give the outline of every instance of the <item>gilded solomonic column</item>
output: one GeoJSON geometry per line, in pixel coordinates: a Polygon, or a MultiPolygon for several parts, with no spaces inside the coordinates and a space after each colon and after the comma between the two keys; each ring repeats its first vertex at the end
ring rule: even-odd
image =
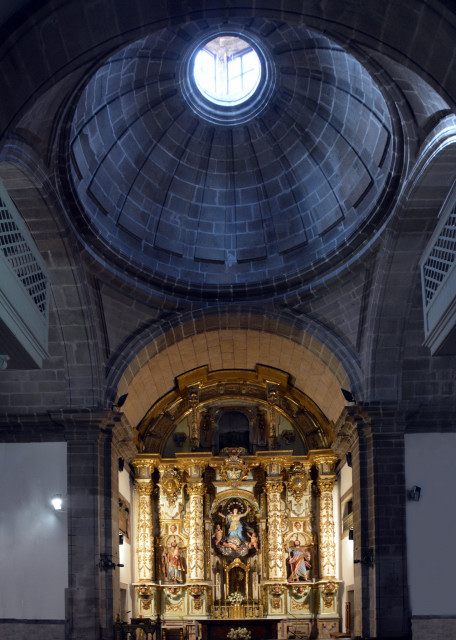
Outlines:
{"type": "Polygon", "coordinates": [[[153,466],[149,461],[135,460],[132,463],[136,471],[135,486],[138,495],[137,534],[137,582],[148,583],[154,580],[154,546],[151,497],[153,492],[152,477],[153,466]]]}
{"type": "Polygon", "coordinates": [[[195,582],[204,580],[204,537],[203,498],[205,491],[204,484],[200,481],[195,482],[189,482],[187,485],[187,491],[190,497],[189,504],[189,533],[188,554],[187,558],[188,564],[188,582],[195,582]]]}
{"type": "Polygon", "coordinates": [[[320,570],[320,575],[321,579],[335,578],[336,568],[335,537],[335,528],[333,510],[333,489],[335,481],[335,475],[334,470],[337,457],[333,453],[328,454],[315,457],[315,462],[319,471],[318,486],[320,497],[320,570]]]}
{"type": "Polygon", "coordinates": [[[280,498],[283,488],[283,482],[276,480],[268,480],[266,483],[266,490],[268,502],[268,557],[269,579],[274,580],[284,580],[286,577],[286,570],[284,558],[284,549],[282,529],[282,511],[280,498]]]}

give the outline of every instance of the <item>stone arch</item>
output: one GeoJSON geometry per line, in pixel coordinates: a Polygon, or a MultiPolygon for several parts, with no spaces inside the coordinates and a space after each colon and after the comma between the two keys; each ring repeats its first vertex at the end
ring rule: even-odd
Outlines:
{"type": "MultiPolygon", "coordinates": [[[[40,184],[36,175],[32,176],[25,165],[20,166],[16,159],[0,162],[0,177],[25,222],[34,232],[34,239],[48,266],[50,281],[49,358],[45,359],[42,369],[21,372],[21,393],[29,395],[27,411],[39,410],[43,406],[53,409],[91,407],[100,406],[102,384],[95,326],[88,310],[90,306],[90,291],[84,270],[78,262],[77,257],[65,239],[65,232],[52,209],[58,206],[52,198],[48,185],[40,184]]],[[[6,371],[2,375],[1,384],[17,378],[17,371],[6,371]]],[[[19,401],[18,411],[23,412],[25,403],[19,401]]]]}
{"type": "MultiPolygon", "coordinates": [[[[365,352],[371,354],[371,360],[363,367],[366,372],[366,398],[373,399],[380,397],[393,401],[414,397],[429,400],[444,389],[436,390],[436,382],[432,374],[433,365],[429,350],[423,346],[424,337],[421,289],[420,258],[438,220],[439,211],[456,177],[456,119],[452,116],[442,121],[428,137],[424,144],[418,161],[403,191],[398,207],[398,214],[390,228],[382,251],[383,262],[389,266],[376,274],[379,295],[372,301],[367,320],[372,329],[370,336],[371,343],[366,345],[365,352]]],[[[447,359],[448,367],[453,362],[447,359]]]]}
{"type": "Polygon", "coordinates": [[[348,357],[348,349],[332,349],[323,342],[321,337],[289,324],[279,318],[263,316],[243,318],[235,313],[225,317],[221,314],[204,316],[196,324],[193,318],[188,318],[186,323],[155,336],[137,352],[128,364],[117,370],[115,387],[119,395],[129,393],[123,409],[131,425],[137,425],[152,405],[175,386],[175,378],[183,372],[208,364],[210,371],[222,369],[254,369],[258,363],[284,370],[291,375],[295,387],[310,397],[320,408],[329,420],[337,420],[345,403],[340,387],[362,389],[361,375],[354,356],[348,357]]]}

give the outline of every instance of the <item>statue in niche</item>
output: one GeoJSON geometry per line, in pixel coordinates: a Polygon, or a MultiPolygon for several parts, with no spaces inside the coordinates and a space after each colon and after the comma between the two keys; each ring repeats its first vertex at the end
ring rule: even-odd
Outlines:
{"type": "Polygon", "coordinates": [[[227,557],[237,558],[258,552],[259,548],[259,538],[256,528],[253,523],[247,521],[247,517],[251,510],[249,505],[245,506],[238,498],[230,502],[226,509],[226,513],[218,512],[217,515],[222,518],[225,524],[225,532],[220,522],[215,522],[213,532],[213,547],[215,552],[227,557]]]}
{"type": "Polygon", "coordinates": [[[177,537],[174,535],[169,538],[173,538],[165,547],[162,556],[162,571],[166,581],[172,584],[181,584],[185,582],[185,571],[182,552],[177,537]]]}
{"type": "Polygon", "coordinates": [[[298,537],[294,540],[290,540],[289,544],[293,545],[287,549],[289,555],[288,562],[290,569],[290,574],[288,578],[288,582],[309,581],[309,575],[311,567],[311,555],[309,550],[301,546],[301,542],[298,537]]]}
{"type": "Polygon", "coordinates": [[[206,412],[201,416],[200,427],[200,446],[205,449],[213,447],[213,421],[210,412],[206,412]]]}
{"type": "Polygon", "coordinates": [[[258,408],[256,413],[255,428],[255,445],[261,448],[266,447],[267,443],[267,425],[265,416],[258,408]]]}

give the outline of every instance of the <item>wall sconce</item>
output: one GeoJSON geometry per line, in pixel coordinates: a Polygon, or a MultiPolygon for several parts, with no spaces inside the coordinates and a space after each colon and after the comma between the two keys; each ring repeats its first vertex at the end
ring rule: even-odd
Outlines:
{"type": "Polygon", "coordinates": [[[54,494],[54,495],[51,500],[51,503],[55,511],[59,511],[63,510],[63,499],[61,494],[54,494]]]}
{"type": "Polygon", "coordinates": [[[353,541],[354,537],[353,530],[353,528],[350,528],[349,530],[348,539],[353,541]]]}
{"type": "Polygon", "coordinates": [[[355,403],[355,399],[354,396],[351,391],[341,388],[341,391],[343,395],[345,400],[350,403],[355,403]]]}
{"type": "Polygon", "coordinates": [[[115,570],[116,567],[124,567],[124,564],[115,563],[112,558],[113,557],[108,554],[101,554],[100,556],[100,560],[98,564],[99,569],[107,571],[109,569],[115,570]]]}
{"type": "Polygon", "coordinates": [[[119,545],[123,545],[124,543],[124,537],[122,533],[119,533],[119,545]]]}
{"type": "Polygon", "coordinates": [[[361,559],[356,559],[354,560],[354,564],[358,564],[359,563],[363,565],[365,565],[372,566],[374,562],[374,558],[373,549],[369,548],[362,556],[361,559]]]}
{"type": "Polygon", "coordinates": [[[419,501],[420,499],[421,491],[421,487],[414,485],[408,492],[408,499],[412,501],[419,501]]]}
{"type": "Polygon", "coordinates": [[[119,397],[117,403],[111,405],[113,410],[116,409],[118,412],[120,409],[124,404],[128,396],[128,393],[126,393],[119,397]]]}

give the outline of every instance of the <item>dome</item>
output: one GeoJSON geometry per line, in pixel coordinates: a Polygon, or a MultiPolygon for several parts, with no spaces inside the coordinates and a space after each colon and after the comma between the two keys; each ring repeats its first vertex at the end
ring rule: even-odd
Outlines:
{"type": "Polygon", "coordinates": [[[71,172],[73,185],[87,228],[114,260],[121,260],[138,269],[153,281],[189,291],[215,291],[221,296],[270,285],[283,291],[293,280],[337,264],[341,250],[354,251],[366,238],[366,223],[376,215],[392,169],[391,120],[385,100],[369,74],[357,60],[334,42],[305,28],[261,20],[197,21],[158,31],[123,48],[101,65],[79,96],[71,124],[71,172]],[[194,58],[204,45],[221,35],[235,36],[250,44],[261,58],[261,78],[252,95],[238,106],[217,106],[206,100],[192,78],[194,58]]]}

